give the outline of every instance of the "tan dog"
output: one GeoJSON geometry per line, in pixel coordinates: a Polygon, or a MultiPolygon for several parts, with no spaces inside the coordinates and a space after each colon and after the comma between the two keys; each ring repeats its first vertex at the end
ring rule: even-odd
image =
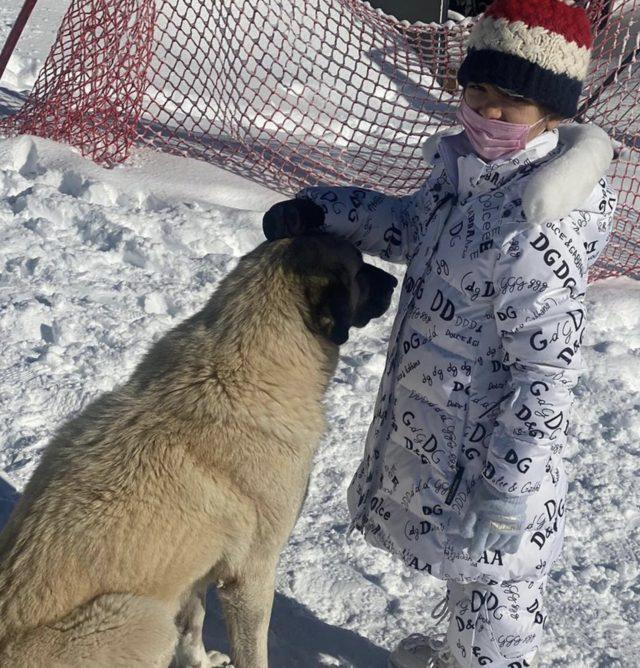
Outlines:
{"type": "Polygon", "coordinates": [[[220,592],[236,668],[267,667],[267,637],[277,561],[303,502],[314,452],[325,425],[321,400],[337,363],[338,345],[347,339],[349,326],[361,326],[387,309],[396,279],[363,261],[360,253],[348,243],[327,235],[265,243],[241,259],[203,310],[167,334],[154,346],[125,385],[101,397],[57,431],[0,538],[0,666],[8,668],[71,667],[167,667],[182,633],[173,664],[177,666],[213,666],[201,645],[202,595],[210,581],[224,583],[220,592]]]}

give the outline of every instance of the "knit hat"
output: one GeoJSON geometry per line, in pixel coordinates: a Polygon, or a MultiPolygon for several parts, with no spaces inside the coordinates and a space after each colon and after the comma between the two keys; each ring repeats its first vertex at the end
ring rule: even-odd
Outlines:
{"type": "Polygon", "coordinates": [[[513,92],[537,103],[550,111],[563,117],[574,116],[588,69],[592,44],[590,25],[585,11],[570,0],[495,0],[486,10],[473,29],[469,39],[467,55],[458,72],[458,81],[463,87],[470,83],[487,83],[513,92]]]}

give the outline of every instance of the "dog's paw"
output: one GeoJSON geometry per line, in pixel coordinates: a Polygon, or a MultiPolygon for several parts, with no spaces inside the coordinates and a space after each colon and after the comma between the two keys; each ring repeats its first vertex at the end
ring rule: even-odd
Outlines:
{"type": "Polygon", "coordinates": [[[187,654],[183,652],[178,655],[174,656],[173,661],[168,668],[233,668],[230,657],[225,654],[215,651],[206,652],[202,645],[197,651],[193,651],[187,654]]]}
{"type": "Polygon", "coordinates": [[[230,657],[226,655],[216,651],[211,651],[207,653],[208,661],[209,659],[208,668],[233,668],[230,657]]]}

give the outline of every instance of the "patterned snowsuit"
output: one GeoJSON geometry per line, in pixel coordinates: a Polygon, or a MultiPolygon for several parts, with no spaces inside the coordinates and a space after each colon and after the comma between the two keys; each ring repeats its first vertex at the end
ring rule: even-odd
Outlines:
{"type": "MultiPolygon", "coordinates": [[[[440,138],[431,175],[420,190],[405,197],[392,197],[357,188],[307,188],[297,195],[314,201],[325,209],[325,228],[352,241],[361,251],[408,264],[364,457],[349,488],[348,503],[354,524],[371,544],[398,555],[407,566],[462,585],[477,581],[485,589],[508,583],[541,588],[562,544],[567,483],[561,456],[569,424],[573,388],[581,372],[580,349],[586,318],[584,301],[588,269],[607,243],[616,198],[602,178],[583,206],[554,221],[527,220],[522,205],[523,193],[532,176],[566,151],[557,131],[543,133],[512,159],[487,165],[473,154],[464,134],[440,138]],[[527,530],[519,552],[513,555],[487,550],[479,561],[471,560],[464,549],[467,541],[453,534],[481,475],[503,493],[527,496],[527,530]]],[[[510,656],[531,656],[531,646],[512,642],[510,656]]],[[[471,645],[457,653],[460,663],[471,660],[471,645]]],[[[518,635],[528,622],[522,614],[514,625],[518,635]]],[[[540,600],[528,616],[541,620],[540,600]]],[[[460,597],[460,587],[451,586],[450,595],[460,597]]]]}

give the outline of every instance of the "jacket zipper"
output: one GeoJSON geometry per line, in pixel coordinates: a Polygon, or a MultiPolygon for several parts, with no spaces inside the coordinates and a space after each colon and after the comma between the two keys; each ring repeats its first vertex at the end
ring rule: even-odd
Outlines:
{"type": "Polygon", "coordinates": [[[461,482],[464,469],[458,462],[456,474],[453,480],[448,494],[444,501],[445,505],[451,505],[456,494],[459,486],[461,482]]]}

